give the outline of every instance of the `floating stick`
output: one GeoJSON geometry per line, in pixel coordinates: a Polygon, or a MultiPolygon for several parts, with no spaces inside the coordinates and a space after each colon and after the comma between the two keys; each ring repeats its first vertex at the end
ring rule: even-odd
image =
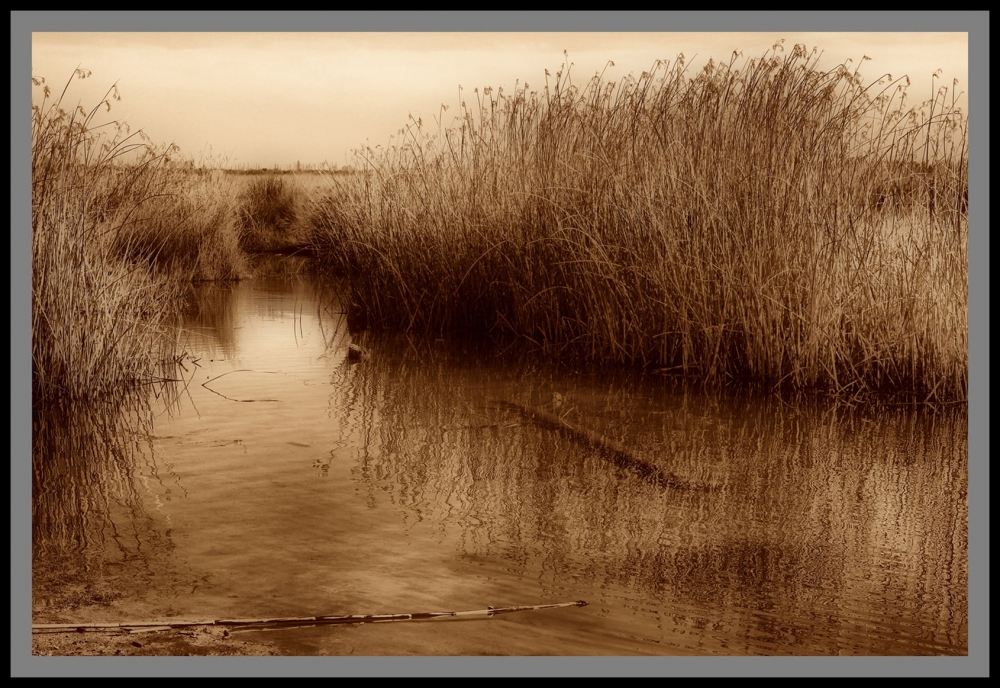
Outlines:
{"type": "Polygon", "coordinates": [[[278,371],[257,371],[250,369],[240,369],[229,371],[216,376],[208,380],[200,385],[209,391],[229,400],[236,402],[250,403],[257,402],[281,402],[277,399],[235,399],[216,391],[207,385],[208,383],[230,374],[240,372],[255,372],[271,374],[278,374],[278,371]]]}
{"type": "Polygon", "coordinates": [[[148,621],[95,624],[32,624],[32,633],[46,633],[71,631],[84,632],[99,632],[118,631],[135,632],[167,630],[200,626],[251,627],[275,627],[286,628],[303,626],[413,621],[452,618],[466,619],[491,617],[502,614],[524,611],[586,606],[588,602],[581,600],[573,602],[525,606],[495,607],[470,611],[430,612],[401,614],[292,617],[264,619],[227,619],[200,621],[180,621],[176,622],[148,621]]]}

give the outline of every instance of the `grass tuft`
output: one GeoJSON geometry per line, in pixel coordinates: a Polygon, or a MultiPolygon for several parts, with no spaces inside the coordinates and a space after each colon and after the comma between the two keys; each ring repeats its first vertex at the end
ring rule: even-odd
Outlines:
{"type": "Polygon", "coordinates": [[[290,234],[296,219],[296,199],[293,190],[283,178],[275,176],[268,176],[262,179],[255,179],[248,184],[241,195],[238,213],[241,231],[240,244],[245,251],[253,253],[278,249],[288,244],[290,234]]]}

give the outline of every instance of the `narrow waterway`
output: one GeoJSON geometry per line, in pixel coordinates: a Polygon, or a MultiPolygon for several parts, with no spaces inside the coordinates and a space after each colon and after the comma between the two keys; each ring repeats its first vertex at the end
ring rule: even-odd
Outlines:
{"type": "Polygon", "coordinates": [[[843,405],[708,393],[665,378],[555,369],[513,357],[500,358],[457,343],[349,331],[336,290],[310,274],[305,260],[282,258],[252,281],[198,286],[176,334],[189,354],[178,389],[154,402],[154,418],[124,408],[53,411],[35,417],[34,542],[34,606],[36,619],[84,621],[243,618],[453,611],[586,600],[587,606],[509,614],[486,619],[240,631],[241,636],[274,642],[283,654],[426,655],[918,655],[967,654],[967,424],[965,408],[843,405]],[[348,355],[352,342],[366,351],[359,361],[348,355]]]}

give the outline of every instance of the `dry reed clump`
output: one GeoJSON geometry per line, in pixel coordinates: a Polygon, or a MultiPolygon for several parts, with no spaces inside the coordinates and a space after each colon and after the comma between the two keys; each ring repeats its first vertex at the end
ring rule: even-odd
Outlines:
{"type": "Polygon", "coordinates": [[[242,279],[251,274],[246,254],[241,246],[236,185],[224,176],[210,176],[182,165],[167,164],[158,169],[158,182],[166,192],[118,214],[111,220],[114,249],[120,256],[129,260],[143,262],[156,272],[191,281],[242,279]]]}
{"type": "Polygon", "coordinates": [[[240,245],[246,252],[256,252],[273,250],[283,248],[291,242],[290,235],[296,220],[296,197],[291,187],[284,179],[274,176],[268,176],[262,179],[255,179],[249,183],[240,195],[238,214],[241,231],[240,236],[240,245]]]}
{"type": "MultiPolygon", "coordinates": [[[[122,236],[140,236],[141,218],[173,190],[163,184],[169,151],[157,151],[121,125],[95,126],[94,117],[118,95],[113,87],[98,106],[88,112],[78,106],[73,111],[61,107],[66,88],[55,101],[43,79],[35,77],[32,82],[40,91],[39,103],[32,106],[32,343],[33,389],[36,402],[58,398],[82,399],[109,395],[164,380],[177,356],[172,346],[163,339],[159,324],[176,310],[183,296],[176,276],[157,270],[122,247],[134,248],[137,242],[123,244],[122,236]]],[[[74,76],[85,79],[90,73],[79,69],[74,76]]]]}
{"type": "Polygon", "coordinates": [[[596,76],[583,90],[571,85],[567,66],[540,92],[519,86],[511,95],[486,88],[449,128],[427,136],[420,120],[410,121],[397,145],[358,153],[367,171],[335,182],[339,193],[313,207],[313,243],[329,265],[352,276],[353,299],[374,325],[440,333],[459,329],[503,340],[520,337],[555,355],[660,368],[719,382],[745,380],[846,393],[868,390],[913,392],[939,399],[964,399],[967,387],[967,122],[946,88],[922,109],[904,108],[905,84],[888,76],[867,86],[845,66],[826,72],[815,69],[817,54],[797,45],[785,58],[776,49],[744,65],[709,63],[696,77],[687,76],[682,58],[612,84],[596,76]]]}

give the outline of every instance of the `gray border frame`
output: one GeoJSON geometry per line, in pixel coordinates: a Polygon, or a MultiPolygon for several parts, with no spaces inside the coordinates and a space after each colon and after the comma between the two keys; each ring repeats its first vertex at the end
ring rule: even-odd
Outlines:
{"type": "Polygon", "coordinates": [[[989,13],[985,11],[941,12],[556,12],[39,12],[11,11],[11,676],[563,676],[989,676],[989,233],[989,13]],[[796,31],[967,31],[969,44],[969,107],[971,117],[969,279],[970,336],[969,473],[969,657],[863,657],[841,658],[727,657],[718,658],[534,657],[482,658],[460,657],[337,657],[113,658],[33,657],[26,628],[31,616],[31,540],[30,443],[30,329],[30,125],[24,114],[30,96],[31,31],[529,31],[663,31],[764,32],[776,35],[796,31]]]}

